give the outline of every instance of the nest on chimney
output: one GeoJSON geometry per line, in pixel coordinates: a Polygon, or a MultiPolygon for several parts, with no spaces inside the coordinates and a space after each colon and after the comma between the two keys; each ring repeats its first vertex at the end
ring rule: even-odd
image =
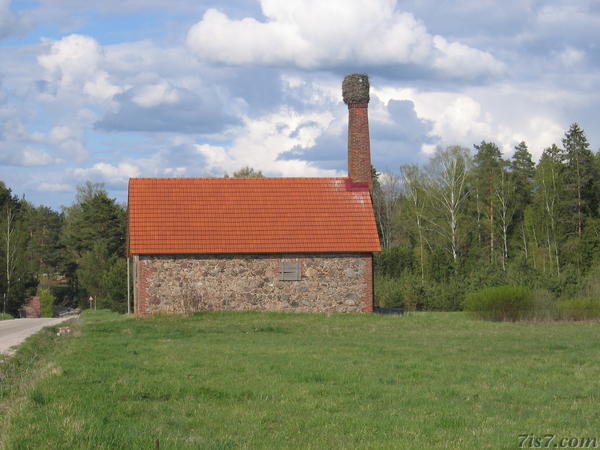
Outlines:
{"type": "Polygon", "coordinates": [[[361,103],[369,103],[369,80],[367,74],[353,74],[345,76],[342,86],[343,99],[346,104],[361,103]]]}

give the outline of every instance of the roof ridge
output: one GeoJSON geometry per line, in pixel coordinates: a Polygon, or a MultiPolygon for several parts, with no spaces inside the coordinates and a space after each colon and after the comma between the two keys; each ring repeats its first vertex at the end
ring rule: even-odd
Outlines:
{"type": "Polygon", "coordinates": [[[229,180],[233,181],[252,180],[342,180],[349,179],[348,175],[338,177],[242,177],[238,178],[234,177],[130,177],[128,181],[137,180],[145,180],[178,181],[203,180],[229,180]]]}

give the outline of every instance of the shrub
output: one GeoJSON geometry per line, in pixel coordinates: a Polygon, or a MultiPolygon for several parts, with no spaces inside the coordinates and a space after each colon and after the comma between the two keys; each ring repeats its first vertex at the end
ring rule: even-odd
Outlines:
{"type": "Polygon", "coordinates": [[[375,272],[380,274],[397,277],[407,270],[412,271],[415,265],[413,249],[408,246],[396,246],[384,249],[374,257],[375,272]]]}
{"type": "Polygon", "coordinates": [[[496,321],[515,321],[524,319],[531,315],[534,304],[532,291],[526,287],[516,286],[497,286],[483,289],[467,294],[464,304],[464,310],[474,314],[482,319],[496,321]]]}
{"type": "Polygon", "coordinates": [[[399,284],[402,301],[402,306],[404,306],[405,310],[410,311],[420,310],[424,309],[424,299],[425,295],[420,276],[405,270],[399,280],[399,284]]]}
{"type": "Polygon", "coordinates": [[[600,318],[600,298],[594,297],[581,297],[560,301],[558,303],[558,309],[561,318],[567,320],[587,320],[600,318]]]}
{"type": "Polygon", "coordinates": [[[49,289],[42,288],[38,288],[36,295],[40,298],[41,316],[44,317],[53,317],[55,312],[54,311],[54,304],[55,298],[53,294],[51,293],[49,289]]]}
{"type": "Polygon", "coordinates": [[[4,313],[0,313],[0,320],[6,320],[13,319],[13,316],[9,314],[4,313]]]}
{"type": "Polygon", "coordinates": [[[420,310],[424,308],[425,293],[421,282],[420,277],[407,270],[399,277],[395,277],[383,275],[376,275],[375,280],[375,302],[377,306],[384,307],[397,307],[402,306],[408,311],[420,310]]]}
{"type": "Polygon", "coordinates": [[[390,276],[380,275],[375,277],[375,302],[377,306],[384,307],[394,307],[403,305],[401,284],[399,279],[390,276]]]}
{"type": "Polygon", "coordinates": [[[461,283],[456,280],[450,280],[444,283],[430,282],[425,283],[424,309],[428,311],[457,311],[462,310],[462,306],[464,299],[464,288],[461,283]]]}
{"type": "Polygon", "coordinates": [[[551,292],[545,289],[536,289],[533,294],[533,310],[532,319],[538,321],[553,321],[558,317],[557,304],[554,297],[551,292]]]}
{"type": "Polygon", "coordinates": [[[588,272],[581,282],[579,286],[579,290],[577,294],[578,297],[600,297],[600,265],[594,265],[588,272]]]}

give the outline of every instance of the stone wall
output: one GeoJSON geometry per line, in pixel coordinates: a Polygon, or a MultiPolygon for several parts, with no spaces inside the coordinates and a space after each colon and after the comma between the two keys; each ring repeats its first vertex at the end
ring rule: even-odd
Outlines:
{"type": "Polygon", "coordinates": [[[140,255],[136,265],[136,314],[141,315],[156,313],[191,313],[199,311],[232,310],[257,310],[303,312],[350,312],[373,311],[372,254],[315,254],[311,255],[140,255]],[[280,281],[280,268],[283,261],[300,261],[301,281],[280,281]]]}
{"type": "Polygon", "coordinates": [[[23,305],[20,309],[20,317],[25,318],[41,318],[41,306],[40,299],[37,295],[33,297],[30,297],[25,300],[23,305]]]}

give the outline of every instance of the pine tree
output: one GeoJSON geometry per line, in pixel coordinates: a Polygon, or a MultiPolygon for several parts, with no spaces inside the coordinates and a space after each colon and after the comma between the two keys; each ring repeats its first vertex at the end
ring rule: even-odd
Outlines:
{"type": "Polygon", "coordinates": [[[483,205],[482,211],[487,223],[487,231],[487,246],[489,253],[489,259],[492,264],[495,260],[495,250],[497,246],[496,234],[498,210],[497,187],[502,178],[502,174],[505,169],[506,163],[502,158],[502,153],[496,144],[491,142],[482,141],[481,144],[474,146],[477,151],[474,157],[474,168],[473,172],[474,180],[478,193],[478,199],[483,205]]]}
{"type": "Polygon", "coordinates": [[[594,157],[584,132],[577,123],[573,123],[562,141],[564,149],[561,153],[562,161],[565,166],[564,172],[565,178],[565,197],[564,202],[565,216],[572,230],[577,233],[578,239],[582,236],[586,218],[596,211],[597,205],[597,195],[594,189],[596,171],[594,157]]]}
{"type": "Polygon", "coordinates": [[[24,227],[27,234],[26,253],[27,257],[30,262],[32,271],[38,275],[43,274],[55,274],[59,272],[59,267],[62,255],[62,250],[59,239],[64,217],[60,214],[45,206],[35,207],[27,202],[23,202],[23,215],[24,227]]]}
{"type": "Polygon", "coordinates": [[[518,205],[517,209],[522,210],[531,202],[533,182],[535,171],[535,164],[532,159],[532,155],[529,151],[526,143],[523,141],[515,147],[515,151],[511,159],[509,167],[514,184],[518,205]]]}
{"type": "MultiPolygon", "coordinates": [[[[89,270],[93,270],[94,261],[116,257],[122,258],[124,254],[125,234],[125,209],[110,198],[101,184],[87,183],[83,186],[79,186],[75,204],[65,210],[65,221],[60,240],[67,250],[65,260],[64,272],[71,285],[73,296],[81,296],[81,288],[90,293],[95,286],[90,287],[86,285],[91,278],[85,276],[85,271],[81,272],[82,266],[89,270]]],[[[98,263],[98,276],[102,275],[104,268],[98,263]]]]}
{"type": "Polygon", "coordinates": [[[528,243],[524,217],[526,209],[532,203],[533,187],[533,182],[535,171],[535,165],[526,143],[522,141],[516,147],[510,162],[510,176],[514,191],[514,216],[515,232],[519,237],[525,261],[529,258],[528,243]]]}

